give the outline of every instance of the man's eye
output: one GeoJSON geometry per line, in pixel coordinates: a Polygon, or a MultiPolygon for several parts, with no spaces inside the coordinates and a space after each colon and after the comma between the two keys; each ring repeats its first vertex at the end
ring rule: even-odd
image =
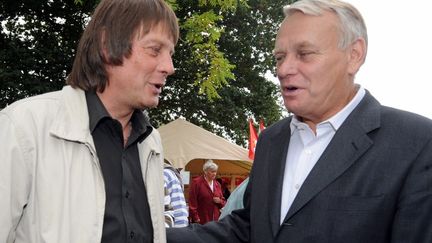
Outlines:
{"type": "Polygon", "coordinates": [[[147,48],[149,49],[151,54],[156,56],[157,55],[160,53],[161,49],[160,47],[154,46],[155,47],[151,47],[147,48]]]}
{"type": "Polygon", "coordinates": [[[285,55],[275,55],[274,57],[277,62],[279,62],[283,60],[284,56],[285,55]]]}
{"type": "Polygon", "coordinates": [[[298,54],[299,57],[303,58],[313,54],[315,52],[309,51],[300,51],[298,54]]]}

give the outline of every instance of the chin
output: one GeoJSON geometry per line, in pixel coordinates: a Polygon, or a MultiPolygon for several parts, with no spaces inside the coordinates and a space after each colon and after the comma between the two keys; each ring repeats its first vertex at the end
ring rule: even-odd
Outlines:
{"type": "Polygon", "coordinates": [[[158,102],[156,101],[155,103],[154,101],[150,102],[146,101],[148,102],[142,102],[139,107],[141,110],[149,108],[156,108],[158,106],[158,102]]]}
{"type": "Polygon", "coordinates": [[[158,105],[158,103],[154,103],[154,104],[147,105],[146,108],[156,108],[158,105]]]}
{"type": "Polygon", "coordinates": [[[304,110],[303,105],[298,103],[299,102],[284,102],[285,108],[290,112],[295,114],[300,113],[304,110]]]}
{"type": "Polygon", "coordinates": [[[154,107],[158,106],[159,102],[159,96],[153,96],[155,97],[151,97],[151,98],[146,100],[146,102],[149,106],[150,107],[154,107]]]}

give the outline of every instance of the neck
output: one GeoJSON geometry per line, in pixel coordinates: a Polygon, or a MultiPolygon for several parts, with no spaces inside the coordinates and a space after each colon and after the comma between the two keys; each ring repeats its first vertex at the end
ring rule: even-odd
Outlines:
{"type": "Polygon", "coordinates": [[[111,98],[112,97],[105,92],[104,93],[96,92],[104,106],[112,118],[120,122],[122,126],[123,130],[129,125],[130,119],[133,113],[134,109],[128,108],[126,108],[111,98]]]}
{"type": "Polygon", "coordinates": [[[337,98],[342,101],[336,106],[326,113],[321,114],[318,116],[305,118],[307,117],[297,116],[298,120],[307,124],[311,129],[314,133],[316,136],[316,128],[318,124],[324,121],[329,119],[336,114],[341,111],[344,107],[348,105],[355,96],[359,90],[360,86],[356,84],[352,84],[354,85],[350,88],[351,92],[348,93],[344,96],[337,98]]]}
{"type": "Polygon", "coordinates": [[[213,181],[205,175],[204,176],[205,180],[209,183],[213,181]]]}
{"type": "Polygon", "coordinates": [[[119,121],[122,127],[124,142],[124,146],[126,146],[129,137],[132,129],[131,118],[132,115],[134,110],[132,109],[126,109],[112,99],[110,97],[105,91],[104,93],[96,92],[107,111],[113,119],[119,121]]]}

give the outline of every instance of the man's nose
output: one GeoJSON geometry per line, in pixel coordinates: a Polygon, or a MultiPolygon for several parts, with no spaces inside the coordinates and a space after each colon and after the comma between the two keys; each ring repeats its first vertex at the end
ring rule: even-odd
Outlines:
{"type": "Polygon", "coordinates": [[[298,60],[292,55],[287,55],[277,66],[277,75],[279,79],[287,76],[288,75],[292,75],[297,73],[298,69],[298,60]]]}
{"type": "Polygon", "coordinates": [[[165,55],[161,62],[159,66],[160,66],[160,70],[166,74],[168,76],[174,74],[175,70],[172,59],[171,55],[167,54],[168,55],[165,55]]]}

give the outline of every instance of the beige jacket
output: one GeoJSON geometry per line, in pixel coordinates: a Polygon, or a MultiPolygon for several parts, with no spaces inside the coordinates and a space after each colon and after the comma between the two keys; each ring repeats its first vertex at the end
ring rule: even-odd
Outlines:
{"type": "MultiPolygon", "coordinates": [[[[18,101],[0,112],[0,243],[98,243],[101,239],[105,205],[105,193],[103,177],[92,137],[89,131],[89,119],[84,91],[66,86],[60,91],[45,94],[18,101]]],[[[159,133],[154,128],[152,133],[138,146],[143,177],[147,191],[154,233],[154,243],[166,243],[163,209],[163,156],[159,133]]]]}

